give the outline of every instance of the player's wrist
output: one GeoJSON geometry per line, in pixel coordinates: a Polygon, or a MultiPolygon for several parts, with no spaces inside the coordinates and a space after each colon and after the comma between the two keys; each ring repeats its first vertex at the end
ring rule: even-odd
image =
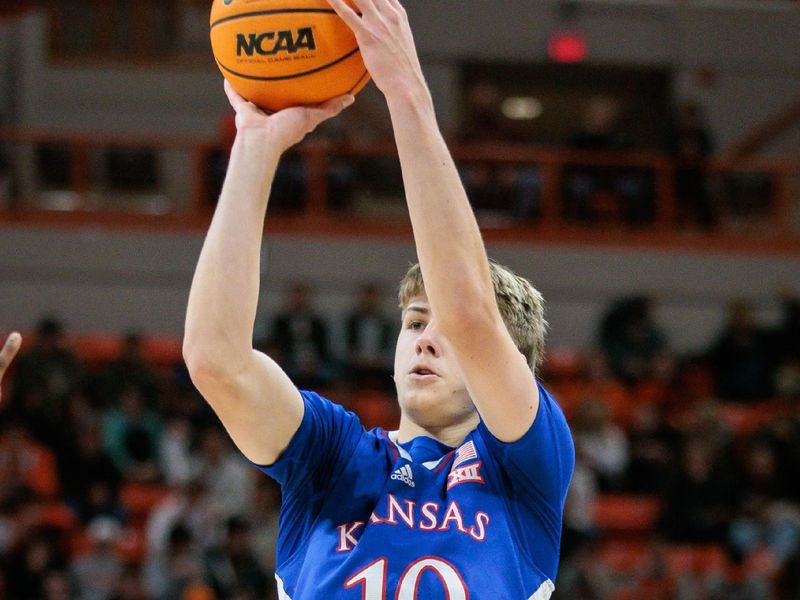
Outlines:
{"type": "Polygon", "coordinates": [[[431,95],[424,81],[410,84],[399,85],[384,93],[388,107],[393,118],[402,116],[416,115],[422,117],[426,117],[435,115],[433,103],[431,95]]]}

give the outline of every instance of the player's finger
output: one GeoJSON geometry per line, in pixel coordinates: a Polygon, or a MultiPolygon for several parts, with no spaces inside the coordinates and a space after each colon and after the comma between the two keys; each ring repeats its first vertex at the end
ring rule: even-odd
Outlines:
{"type": "Polygon", "coordinates": [[[311,113],[311,118],[314,128],[323,121],[336,115],[349,106],[354,102],[354,96],[350,94],[345,94],[329,100],[315,107],[308,109],[311,113]]]}
{"type": "Polygon", "coordinates": [[[13,332],[7,338],[3,347],[0,351],[0,377],[1,379],[8,366],[20,348],[21,342],[21,335],[17,332],[13,332]]]}
{"type": "Polygon", "coordinates": [[[236,109],[237,105],[238,105],[245,100],[235,91],[230,83],[227,79],[224,79],[224,90],[229,101],[233,108],[236,109]]]}
{"type": "Polygon", "coordinates": [[[396,5],[388,0],[371,0],[379,13],[386,15],[391,15],[397,12],[396,5]]]}
{"type": "Polygon", "coordinates": [[[238,112],[243,105],[247,104],[247,100],[244,99],[233,87],[226,78],[224,81],[224,89],[230,103],[234,110],[238,112]]]}
{"type": "Polygon", "coordinates": [[[358,31],[361,26],[361,18],[357,15],[355,11],[342,0],[327,0],[333,9],[337,14],[354,32],[358,31]]]}
{"type": "Polygon", "coordinates": [[[405,13],[405,10],[399,0],[383,0],[385,1],[390,5],[401,15],[405,13]]]}
{"type": "Polygon", "coordinates": [[[352,0],[353,3],[361,13],[365,16],[378,16],[379,12],[373,0],[352,0]]]}

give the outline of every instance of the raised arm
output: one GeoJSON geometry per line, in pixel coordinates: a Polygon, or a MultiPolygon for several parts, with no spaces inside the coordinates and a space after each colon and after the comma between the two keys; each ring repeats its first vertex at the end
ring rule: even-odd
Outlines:
{"type": "Polygon", "coordinates": [[[503,441],[517,440],[530,428],[538,409],[538,388],[525,358],[517,349],[503,322],[495,299],[487,256],[479,229],[453,161],[436,121],[432,100],[421,69],[406,13],[398,0],[353,0],[363,16],[358,15],[339,0],[328,0],[353,30],[372,79],[385,95],[389,107],[402,169],[406,196],[426,292],[438,326],[451,343],[464,373],[469,393],[485,424],[495,437],[503,441]]]}
{"type": "Polygon", "coordinates": [[[272,181],[281,154],[326,119],[335,115],[352,102],[352,96],[341,97],[315,108],[290,108],[268,116],[237,94],[226,81],[225,88],[236,115],[237,133],[221,195],[201,252],[190,291],[185,327],[183,354],[193,382],[215,411],[238,447],[250,460],[258,464],[272,464],[287,446],[302,421],[304,407],[299,393],[287,376],[271,358],[253,349],[252,344],[260,281],[260,255],[264,220],[272,181]]]}
{"type": "MultiPolygon", "coordinates": [[[[13,332],[8,336],[0,353],[0,385],[7,369],[13,359],[17,353],[20,347],[22,339],[19,333],[13,332]]],[[[1,391],[0,393],[0,399],[2,399],[1,391]]]]}

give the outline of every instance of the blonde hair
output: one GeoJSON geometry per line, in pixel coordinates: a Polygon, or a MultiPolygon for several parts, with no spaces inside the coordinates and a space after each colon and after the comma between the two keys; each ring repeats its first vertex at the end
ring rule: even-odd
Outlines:
{"type": "MultiPolygon", "coordinates": [[[[532,371],[536,371],[543,361],[544,353],[544,341],[547,325],[544,315],[544,300],[542,294],[527,280],[513,273],[510,269],[490,260],[491,277],[500,314],[516,346],[525,357],[532,371]]],[[[400,309],[405,310],[412,298],[424,293],[425,288],[419,263],[412,265],[401,281],[398,293],[400,309]]]]}

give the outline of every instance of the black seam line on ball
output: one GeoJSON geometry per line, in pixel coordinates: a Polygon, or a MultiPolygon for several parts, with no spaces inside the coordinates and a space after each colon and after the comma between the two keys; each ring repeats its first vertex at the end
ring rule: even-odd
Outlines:
{"type": "Polygon", "coordinates": [[[369,74],[367,69],[365,69],[361,76],[359,78],[353,86],[348,91],[348,93],[352,93],[353,91],[369,74]]]}
{"type": "Polygon", "coordinates": [[[358,52],[359,48],[357,47],[346,54],[331,62],[316,68],[303,72],[287,75],[267,77],[261,76],[248,75],[237,72],[217,61],[218,65],[223,69],[231,74],[244,79],[262,81],[274,81],[285,80],[308,75],[324,70],[345,60],[358,52]]]}
{"type": "MultiPolygon", "coordinates": [[[[317,14],[336,14],[333,9],[316,9],[310,8],[304,9],[275,9],[260,11],[239,14],[221,18],[210,25],[211,30],[218,25],[226,22],[242,18],[274,14],[290,14],[294,13],[317,14]]],[[[355,13],[360,17],[362,13],[355,13]]]]}

